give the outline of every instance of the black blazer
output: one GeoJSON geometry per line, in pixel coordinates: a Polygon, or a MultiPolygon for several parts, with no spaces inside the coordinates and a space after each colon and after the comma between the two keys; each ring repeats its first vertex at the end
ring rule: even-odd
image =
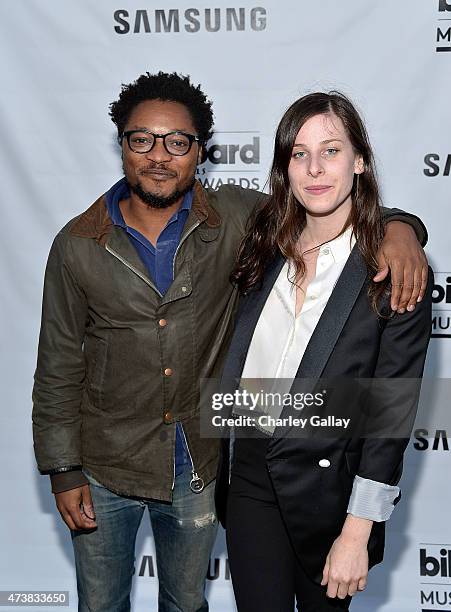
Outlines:
{"type": "MultiPolygon", "coordinates": [[[[336,439],[314,436],[301,439],[284,435],[278,429],[270,440],[266,457],[270,474],[282,513],[301,564],[313,580],[320,582],[326,557],[335,538],[340,534],[344,521],[355,475],[393,485],[397,484],[401,475],[403,454],[409,438],[388,439],[378,438],[336,439]],[[319,467],[318,462],[326,457],[330,462],[330,468],[319,467]]],[[[430,269],[426,295],[412,313],[396,314],[390,318],[379,318],[372,308],[368,296],[369,279],[366,266],[356,244],[350,255],[310,340],[296,374],[296,378],[389,378],[394,377],[421,378],[430,336],[433,275],[430,269]]],[[[253,334],[263,307],[285,261],[280,254],[267,267],[261,287],[250,292],[240,300],[235,330],[224,367],[223,379],[239,381],[253,334]]],[[[221,522],[226,528],[226,507],[229,463],[228,440],[223,440],[216,489],[217,512],[221,522]]],[[[385,522],[374,523],[368,546],[370,567],[383,559],[385,522]]],[[[388,297],[384,306],[389,313],[388,297]]]]}

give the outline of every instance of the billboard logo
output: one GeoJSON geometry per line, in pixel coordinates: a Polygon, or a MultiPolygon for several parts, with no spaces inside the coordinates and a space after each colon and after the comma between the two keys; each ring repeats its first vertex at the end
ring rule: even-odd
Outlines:
{"type": "Polygon", "coordinates": [[[424,548],[420,548],[420,576],[426,576],[436,578],[436,577],[443,578],[451,578],[451,549],[447,548],[443,548],[438,544],[433,544],[428,546],[433,546],[438,549],[435,554],[431,554],[430,548],[428,549],[424,548]]]}
{"type": "Polygon", "coordinates": [[[260,160],[260,138],[254,136],[251,143],[245,144],[238,144],[234,143],[224,144],[214,144],[207,148],[207,158],[211,163],[216,165],[221,164],[237,164],[240,160],[244,165],[255,164],[259,164],[260,160]]]}
{"type": "Polygon", "coordinates": [[[197,177],[206,188],[218,189],[222,184],[237,185],[244,188],[260,189],[259,175],[260,171],[260,139],[259,132],[253,131],[216,131],[213,140],[206,149],[206,161],[197,168],[197,177]]]}
{"type": "Polygon", "coordinates": [[[434,272],[434,278],[435,280],[432,295],[432,332],[431,337],[436,338],[451,338],[451,272],[434,272]]]}
{"type": "Polygon", "coordinates": [[[440,23],[437,28],[436,33],[436,52],[451,52],[451,15],[448,14],[451,12],[451,0],[439,0],[439,5],[438,10],[440,15],[438,19],[440,23]],[[447,17],[444,16],[448,13],[447,17]]]}
{"type": "Polygon", "coordinates": [[[420,597],[421,612],[437,612],[438,609],[442,612],[451,612],[451,593],[448,588],[449,580],[451,577],[451,550],[448,544],[438,544],[422,543],[419,551],[420,555],[420,575],[423,580],[421,582],[422,587],[419,593],[420,597]],[[422,607],[425,605],[429,606],[426,608],[422,607]]]}
{"type": "MultiPolygon", "coordinates": [[[[451,276],[446,276],[444,279],[444,283],[435,283],[433,287],[432,298],[433,304],[440,304],[444,303],[447,304],[451,304],[451,276]]],[[[436,273],[440,276],[447,274],[448,273],[436,273]]]]}
{"type": "Polygon", "coordinates": [[[420,574],[422,577],[447,578],[445,579],[451,578],[451,549],[447,549],[438,545],[428,545],[437,548],[435,554],[431,553],[430,548],[420,548],[420,574]]]}

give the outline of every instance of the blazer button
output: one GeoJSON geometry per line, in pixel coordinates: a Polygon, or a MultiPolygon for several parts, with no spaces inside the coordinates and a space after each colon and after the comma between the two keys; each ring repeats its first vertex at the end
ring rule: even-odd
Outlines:
{"type": "Polygon", "coordinates": [[[318,465],[321,467],[326,468],[330,467],[331,463],[328,459],[321,459],[320,461],[319,459],[318,465]]]}
{"type": "Polygon", "coordinates": [[[170,368],[166,368],[164,371],[165,376],[170,377],[168,376],[172,376],[173,372],[174,371],[170,368]]]}
{"type": "Polygon", "coordinates": [[[163,420],[165,424],[171,424],[173,419],[173,416],[171,412],[169,411],[165,413],[163,417],[163,420]]]}
{"type": "Polygon", "coordinates": [[[159,322],[159,326],[161,327],[165,327],[167,325],[167,321],[164,319],[160,319],[159,322]]]}

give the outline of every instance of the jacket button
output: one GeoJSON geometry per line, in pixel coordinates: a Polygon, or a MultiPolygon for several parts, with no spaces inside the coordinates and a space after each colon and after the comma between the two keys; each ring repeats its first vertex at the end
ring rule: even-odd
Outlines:
{"type": "Polygon", "coordinates": [[[166,368],[164,371],[165,376],[169,376],[168,377],[172,375],[173,374],[173,370],[170,368],[166,368]]]}
{"type": "Polygon", "coordinates": [[[165,424],[171,424],[173,419],[173,416],[171,412],[169,411],[165,413],[163,417],[163,420],[165,424]]]}
{"type": "Polygon", "coordinates": [[[329,467],[331,464],[331,462],[327,459],[320,459],[318,463],[319,466],[325,468],[329,467]]]}
{"type": "Polygon", "coordinates": [[[167,321],[164,319],[160,319],[159,322],[159,326],[161,327],[165,327],[167,325],[167,321]]]}

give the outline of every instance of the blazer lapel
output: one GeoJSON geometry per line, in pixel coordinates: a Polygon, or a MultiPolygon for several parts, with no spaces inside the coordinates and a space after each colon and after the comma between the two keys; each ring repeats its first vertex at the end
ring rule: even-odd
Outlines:
{"type": "Polygon", "coordinates": [[[223,381],[237,379],[235,389],[238,385],[239,379],[241,376],[248,350],[259,318],[271,290],[286,260],[279,252],[265,270],[261,288],[256,290],[252,290],[245,296],[240,299],[236,325],[224,366],[222,377],[223,381]]]}
{"type": "MultiPolygon", "coordinates": [[[[367,276],[367,267],[361,255],[357,245],[355,245],[336,284],[332,293],[307,346],[296,374],[296,378],[316,378],[320,377],[358,296],[367,276]]],[[[259,318],[270,292],[285,262],[285,258],[279,253],[273,260],[265,272],[262,287],[258,290],[251,291],[248,295],[241,299],[236,326],[223,370],[223,379],[240,378],[253,334],[259,318]]]]}
{"type": "Polygon", "coordinates": [[[316,378],[320,377],[361,290],[367,276],[367,268],[356,243],[337,282],[307,346],[296,374],[296,378],[316,378]]]}
{"type": "MultiPolygon", "coordinates": [[[[355,303],[367,277],[367,267],[361,255],[357,245],[355,245],[334,288],[307,346],[296,374],[296,380],[293,385],[291,392],[312,392],[315,383],[321,376],[329,358],[355,303]]],[[[294,449],[298,448],[298,439],[290,433],[294,429],[288,425],[286,426],[277,426],[268,447],[267,460],[274,459],[281,450],[294,449]]]]}

